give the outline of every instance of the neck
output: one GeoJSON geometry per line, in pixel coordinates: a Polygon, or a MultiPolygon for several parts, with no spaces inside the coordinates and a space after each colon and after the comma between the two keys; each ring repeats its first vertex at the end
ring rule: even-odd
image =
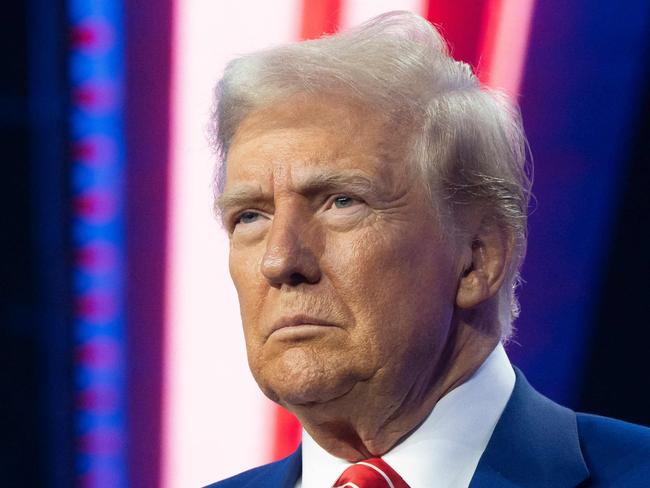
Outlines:
{"type": "Polygon", "coordinates": [[[346,395],[325,403],[287,406],[299,419],[303,426],[314,440],[332,455],[353,462],[384,455],[416,429],[426,418],[440,399],[449,392],[469,379],[485,360],[500,340],[498,336],[480,331],[461,322],[444,348],[440,350],[437,358],[431,362],[431,368],[416,375],[411,371],[409,380],[399,385],[386,384],[385,376],[379,373],[370,380],[356,386],[346,395]]]}

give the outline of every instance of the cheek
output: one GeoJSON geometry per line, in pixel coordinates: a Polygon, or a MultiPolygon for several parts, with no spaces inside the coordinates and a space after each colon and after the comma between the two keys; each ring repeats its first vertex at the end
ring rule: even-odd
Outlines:
{"type": "Polygon", "coordinates": [[[244,250],[231,247],[229,261],[229,266],[230,274],[236,289],[240,305],[240,311],[245,332],[247,337],[258,321],[264,283],[259,268],[261,259],[255,249],[248,249],[244,250]]]}
{"type": "Polygon", "coordinates": [[[452,262],[445,246],[438,247],[431,242],[435,237],[419,232],[410,232],[404,229],[370,229],[345,242],[328,241],[327,262],[332,263],[331,278],[338,293],[353,311],[358,327],[358,340],[371,344],[376,348],[391,350],[408,341],[402,340],[412,336],[434,340],[445,334],[451,318],[455,293],[453,280],[450,273],[452,262]]]}

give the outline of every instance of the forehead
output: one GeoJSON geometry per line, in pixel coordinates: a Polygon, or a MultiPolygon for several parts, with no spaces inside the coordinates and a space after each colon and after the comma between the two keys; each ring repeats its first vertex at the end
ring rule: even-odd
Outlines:
{"type": "Polygon", "coordinates": [[[260,184],[264,180],[276,183],[284,177],[289,178],[305,173],[328,171],[332,172],[357,170],[370,176],[389,180],[394,177],[396,166],[404,174],[405,159],[403,138],[399,136],[399,130],[385,117],[365,105],[348,102],[338,102],[334,103],[312,98],[289,100],[252,113],[241,124],[234,137],[228,154],[225,191],[236,184],[253,180],[260,184]]]}

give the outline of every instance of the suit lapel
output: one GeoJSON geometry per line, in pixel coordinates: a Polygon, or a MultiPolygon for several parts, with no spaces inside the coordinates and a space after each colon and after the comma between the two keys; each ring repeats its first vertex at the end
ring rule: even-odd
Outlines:
{"type": "Polygon", "coordinates": [[[284,488],[294,488],[297,481],[301,475],[302,467],[302,444],[296,450],[287,460],[288,461],[286,466],[284,475],[281,486],[284,488]]]}
{"type": "MultiPolygon", "coordinates": [[[[226,481],[226,486],[240,486],[243,488],[294,488],[297,481],[301,474],[302,465],[301,456],[301,445],[291,455],[283,459],[261,467],[250,472],[245,481],[239,481],[235,477],[232,484],[226,481]]],[[[216,483],[214,486],[220,485],[220,483],[216,483]]],[[[244,476],[249,473],[243,473],[244,476]]]]}
{"type": "Polygon", "coordinates": [[[508,487],[574,487],[590,476],[586,466],[580,449],[576,418],[574,412],[553,402],[533,389],[519,370],[515,367],[516,383],[511,397],[480,460],[469,488],[508,487]]]}

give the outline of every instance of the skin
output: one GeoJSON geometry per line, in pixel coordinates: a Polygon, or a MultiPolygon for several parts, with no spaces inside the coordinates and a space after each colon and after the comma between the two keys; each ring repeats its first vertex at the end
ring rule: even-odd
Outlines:
{"type": "Polygon", "coordinates": [[[218,203],[230,238],[230,272],[238,293],[250,367],[264,394],[294,412],[310,435],[328,452],[352,462],[384,454],[414,430],[428,415],[439,398],[471,376],[499,341],[495,296],[502,283],[510,256],[511,238],[476,212],[465,215],[463,238],[442,228],[418,173],[403,159],[408,139],[404,128],[367,107],[344,100],[326,102],[312,98],[296,98],[250,114],[237,130],[228,155],[225,189],[218,203]]]}

